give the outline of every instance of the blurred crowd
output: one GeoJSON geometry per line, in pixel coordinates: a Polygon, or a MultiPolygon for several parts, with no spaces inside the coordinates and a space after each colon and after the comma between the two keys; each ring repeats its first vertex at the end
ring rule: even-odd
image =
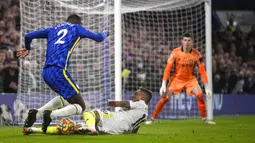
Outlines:
{"type": "MultiPolygon", "coordinates": [[[[164,17],[164,14],[169,15],[162,12],[163,16],[158,16],[162,19],[169,19],[173,20],[172,25],[164,25],[163,22],[157,22],[149,24],[143,24],[147,22],[138,15],[127,14],[129,15],[124,15],[124,19],[126,18],[130,20],[130,22],[125,22],[123,34],[123,69],[122,73],[123,81],[123,85],[126,90],[136,90],[138,86],[144,86],[154,91],[158,91],[161,84],[162,74],[163,74],[167,59],[174,47],[179,46],[179,39],[178,35],[182,34],[181,30],[177,28],[179,23],[177,22],[181,17],[173,13],[173,17],[164,17]],[[179,33],[173,32],[174,31],[179,31],[179,33]]],[[[250,32],[246,33],[242,32],[240,26],[236,24],[234,15],[228,15],[228,25],[224,26],[219,23],[213,25],[213,55],[212,59],[213,63],[213,85],[215,93],[233,94],[250,93],[255,93],[255,26],[251,26],[250,32]]],[[[19,48],[20,36],[20,19],[19,0],[8,0],[4,1],[0,1],[0,86],[0,93],[16,93],[17,91],[19,70],[17,60],[15,56],[16,52],[19,48]]],[[[206,31],[196,31],[194,35],[201,38],[196,41],[196,47],[204,54],[204,48],[205,42],[200,34],[206,31]]],[[[147,17],[147,19],[151,18],[155,18],[158,14],[147,17]]],[[[201,29],[199,24],[198,27],[192,27],[195,29],[201,29]]],[[[145,18],[149,13],[143,13],[145,18]]],[[[197,13],[193,16],[200,16],[197,13]]],[[[204,24],[202,20],[200,24],[204,24]]],[[[186,18],[188,22],[188,17],[186,18]]]]}
{"type": "Polygon", "coordinates": [[[15,93],[17,92],[18,80],[19,69],[18,68],[18,62],[15,55],[15,54],[18,48],[19,50],[19,46],[20,36],[19,38],[20,30],[20,17],[19,0],[4,0],[0,1],[0,86],[0,92],[9,93],[15,93]]]}
{"type": "Polygon", "coordinates": [[[213,31],[213,76],[213,80],[214,92],[219,93],[234,93],[232,94],[241,93],[255,93],[255,25],[251,26],[251,30],[247,33],[243,32],[235,19],[235,16],[232,14],[227,14],[228,21],[226,27],[224,27],[220,24],[214,24],[213,31]]]}

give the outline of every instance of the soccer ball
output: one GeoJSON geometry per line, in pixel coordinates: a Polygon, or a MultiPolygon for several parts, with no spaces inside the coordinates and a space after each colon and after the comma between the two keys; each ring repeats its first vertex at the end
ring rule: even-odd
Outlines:
{"type": "Polygon", "coordinates": [[[70,134],[74,132],[75,124],[71,119],[65,118],[63,119],[61,119],[57,125],[57,129],[59,133],[64,134],[70,134]]]}

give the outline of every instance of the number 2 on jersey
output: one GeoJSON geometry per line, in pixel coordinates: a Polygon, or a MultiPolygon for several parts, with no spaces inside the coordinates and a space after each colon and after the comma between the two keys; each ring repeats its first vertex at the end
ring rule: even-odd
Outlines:
{"type": "Polygon", "coordinates": [[[57,36],[60,36],[62,33],[62,36],[54,43],[57,44],[63,44],[66,42],[62,40],[66,35],[68,33],[67,29],[61,29],[57,34],[57,36]]]}

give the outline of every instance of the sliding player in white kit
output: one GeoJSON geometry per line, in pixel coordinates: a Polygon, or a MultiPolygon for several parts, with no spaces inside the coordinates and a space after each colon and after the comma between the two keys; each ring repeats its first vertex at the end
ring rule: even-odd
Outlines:
{"type": "MultiPolygon", "coordinates": [[[[115,107],[122,107],[122,110],[116,112],[112,112],[105,110],[96,110],[85,112],[83,114],[83,118],[86,123],[76,124],[73,133],[85,134],[95,135],[98,134],[118,134],[133,133],[137,133],[140,126],[147,118],[148,114],[148,105],[147,105],[150,101],[152,97],[152,92],[144,88],[139,88],[132,97],[132,101],[108,101],[108,106],[115,107]]],[[[24,134],[42,133],[41,128],[31,127],[24,130],[24,134]]],[[[46,133],[55,134],[59,133],[56,127],[48,127],[48,128],[46,133]]]]}

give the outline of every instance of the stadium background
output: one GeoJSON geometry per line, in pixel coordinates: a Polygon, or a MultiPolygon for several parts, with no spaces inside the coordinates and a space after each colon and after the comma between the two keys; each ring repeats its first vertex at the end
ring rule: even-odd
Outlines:
{"type": "MultiPolygon", "coordinates": [[[[213,89],[215,94],[213,103],[216,116],[217,115],[250,114],[255,114],[255,108],[251,101],[254,101],[255,89],[255,22],[251,19],[255,19],[254,12],[251,4],[232,0],[216,0],[212,2],[212,31],[213,71],[213,89]],[[235,108],[237,104],[241,108],[235,108]]],[[[14,102],[16,98],[19,71],[18,68],[18,62],[15,55],[20,43],[20,17],[19,0],[8,0],[6,1],[0,1],[0,71],[0,92],[2,93],[0,96],[0,104],[5,104],[10,108],[14,118],[10,121],[10,124],[15,123],[15,113],[18,109],[15,110],[14,102]]],[[[166,55],[170,52],[172,47],[168,51],[160,50],[158,45],[149,44],[150,48],[158,60],[156,62],[146,61],[152,52],[143,52],[142,56],[138,54],[139,52],[131,49],[128,41],[136,39],[136,37],[129,36],[130,34],[123,40],[127,41],[124,46],[125,51],[123,69],[127,68],[133,71],[129,78],[133,79],[128,81],[124,87],[127,92],[134,90],[137,86],[144,86],[155,92],[158,92],[161,82],[161,78],[167,57],[162,57],[159,55],[166,55]],[[145,77],[148,81],[143,82],[145,77]],[[130,82],[133,82],[130,87],[130,82]]],[[[165,30],[163,29],[151,29],[149,24],[145,29],[149,33],[155,33],[151,30],[165,30]]],[[[168,40],[162,41],[162,45],[167,45],[168,40]]],[[[137,47],[141,47],[141,42],[136,44],[137,47]]],[[[187,108],[177,104],[178,108],[187,108]]],[[[134,29],[130,30],[130,32],[136,31],[135,26],[134,29]]],[[[1,107],[3,111],[6,106],[3,105],[1,107]]],[[[153,17],[153,13],[149,13],[148,15],[153,17]]],[[[127,13],[124,17],[130,17],[127,13]]],[[[203,49],[198,49],[203,53],[203,49]]],[[[130,93],[125,95],[129,97],[130,93]]],[[[26,112],[22,110],[18,112],[26,112]]]]}

